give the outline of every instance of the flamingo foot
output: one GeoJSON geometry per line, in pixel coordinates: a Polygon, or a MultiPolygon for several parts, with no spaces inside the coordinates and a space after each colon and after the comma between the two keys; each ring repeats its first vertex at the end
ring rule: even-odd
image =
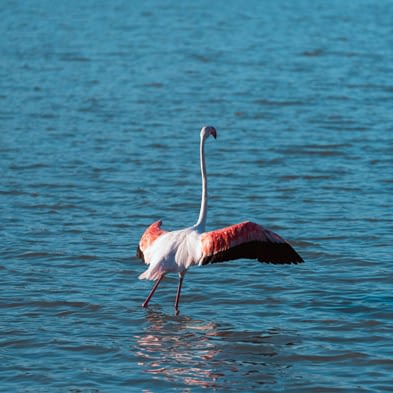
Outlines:
{"type": "Polygon", "coordinates": [[[142,307],[145,308],[147,308],[149,302],[156,290],[161,281],[164,277],[164,275],[161,275],[159,279],[157,280],[148,296],[144,302],[142,303],[142,307]]]}

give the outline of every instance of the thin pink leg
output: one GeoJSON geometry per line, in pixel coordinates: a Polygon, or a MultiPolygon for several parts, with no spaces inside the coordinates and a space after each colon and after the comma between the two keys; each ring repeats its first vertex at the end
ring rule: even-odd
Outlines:
{"type": "Polygon", "coordinates": [[[164,273],[163,276],[162,274],[158,280],[157,280],[148,296],[144,302],[143,301],[142,307],[146,308],[147,307],[149,302],[157,288],[161,281],[164,277],[164,273]]]}
{"type": "Polygon", "coordinates": [[[175,303],[175,314],[177,315],[179,314],[179,310],[178,307],[181,291],[183,281],[185,273],[186,272],[180,272],[179,275],[179,280],[177,293],[175,303]]]}

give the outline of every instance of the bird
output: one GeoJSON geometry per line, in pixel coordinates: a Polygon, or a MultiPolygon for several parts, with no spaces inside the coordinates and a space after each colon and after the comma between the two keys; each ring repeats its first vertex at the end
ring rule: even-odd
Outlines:
{"type": "Polygon", "coordinates": [[[142,306],[146,308],[165,275],[169,273],[177,273],[179,278],[174,308],[175,314],[179,315],[179,302],[183,281],[185,274],[190,267],[196,265],[202,266],[208,264],[240,259],[255,259],[261,262],[276,264],[295,264],[304,262],[302,258],[294,249],[289,242],[274,232],[252,221],[246,221],[220,229],[206,232],[207,210],[208,199],[207,180],[205,157],[205,142],[210,136],[217,139],[217,129],[212,126],[203,126],[200,132],[200,164],[202,183],[202,191],[199,217],[194,225],[183,229],[172,231],[167,231],[161,228],[162,220],[155,221],[146,229],[140,239],[137,249],[136,256],[143,260],[149,267],[145,270],[138,278],[156,281],[142,306]]]}

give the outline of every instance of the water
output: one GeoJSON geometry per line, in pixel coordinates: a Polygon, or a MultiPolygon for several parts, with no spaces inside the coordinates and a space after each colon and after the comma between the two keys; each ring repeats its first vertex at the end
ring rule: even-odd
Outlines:
{"type": "Polygon", "coordinates": [[[0,390],[10,392],[201,392],[205,391],[228,392],[372,392],[393,391],[392,199],[393,191],[393,51],[392,4],[389,0],[345,2],[302,1],[198,2],[183,4],[176,2],[78,1],[4,1],[0,7],[0,172],[0,294],[0,390]],[[177,278],[169,277],[161,285],[148,310],[139,307],[152,285],[136,278],[146,267],[133,256],[140,236],[148,224],[162,217],[165,230],[192,225],[198,217],[200,192],[198,145],[199,128],[210,123],[218,129],[218,141],[209,140],[206,147],[209,182],[209,230],[249,219],[273,229],[291,241],[306,262],[297,266],[270,266],[244,260],[192,269],[185,277],[180,316],[172,314],[177,278]]]}

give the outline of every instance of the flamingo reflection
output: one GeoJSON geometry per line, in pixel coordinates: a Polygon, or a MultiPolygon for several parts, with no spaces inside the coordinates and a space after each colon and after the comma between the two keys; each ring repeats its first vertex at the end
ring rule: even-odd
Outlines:
{"type": "Polygon", "coordinates": [[[138,365],[144,368],[146,373],[162,377],[172,382],[183,383],[188,386],[217,387],[217,380],[222,375],[213,371],[216,365],[215,357],[220,352],[208,337],[216,334],[216,324],[194,320],[188,317],[175,318],[149,310],[147,317],[148,325],[144,334],[136,336],[137,344],[136,352],[139,359],[138,365]]]}
{"type": "Polygon", "coordinates": [[[175,385],[184,384],[186,389],[196,386],[222,391],[235,388],[239,391],[255,391],[262,385],[275,384],[291,372],[291,360],[295,356],[293,352],[299,339],[297,332],[273,328],[262,331],[239,330],[230,325],[199,321],[186,316],[180,317],[166,315],[160,312],[149,310],[146,315],[147,324],[144,330],[140,335],[136,336],[136,354],[138,358],[138,365],[156,381],[161,382],[165,381],[175,385]]]}

